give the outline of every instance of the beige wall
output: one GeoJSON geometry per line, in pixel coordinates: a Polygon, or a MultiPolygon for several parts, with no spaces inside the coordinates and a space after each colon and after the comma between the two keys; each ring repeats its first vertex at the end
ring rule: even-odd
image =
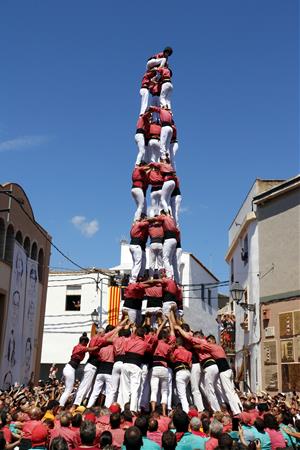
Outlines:
{"type": "Polygon", "coordinates": [[[292,370],[294,374],[294,379],[289,378],[291,383],[295,383],[295,378],[299,379],[297,389],[300,391],[300,302],[300,297],[283,301],[268,303],[261,306],[261,328],[262,332],[261,347],[262,371],[262,385],[263,389],[271,392],[268,373],[277,373],[278,381],[278,388],[272,391],[288,391],[295,387],[291,384],[288,389],[284,386],[282,378],[283,371],[290,368],[286,366],[293,366],[292,370]],[[293,362],[282,361],[286,344],[293,346],[293,362]],[[266,337],[266,328],[274,327],[274,336],[266,337]],[[288,321],[288,317],[292,317],[290,332],[289,334],[284,334],[284,329],[289,328],[287,325],[288,321]],[[276,352],[270,356],[271,360],[267,361],[268,353],[267,349],[272,347],[276,352]],[[267,309],[267,314],[270,314],[270,320],[264,320],[263,311],[267,309]],[[296,311],[298,321],[294,321],[296,311]],[[281,315],[285,313],[292,313],[290,314],[281,315]]]}
{"type": "Polygon", "coordinates": [[[272,300],[272,297],[289,297],[300,294],[300,228],[299,224],[300,212],[300,189],[295,189],[269,201],[259,205],[257,209],[257,215],[259,230],[259,249],[260,271],[260,296],[261,300],[272,300]]]}
{"type": "MultiPolygon", "coordinates": [[[[11,268],[11,262],[9,258],[5,257],[5,244],[7,244],[7,228],[12,224],[14,231],[14,237],[16,237],[17,232],[21,232],[24,245],[25,238],[29,238],[30,244],[28,256],[32,257],[37,260],[41,250],[44,256],[42,263],[40,260],[39,269],[40,280],[39,287],[39,308],[37,314],[38,325],[34,344],[35,358],[35,379],[38,380],[40,362],[45,310],[48,280],[48,276],[51,244],[48,240],[51,240],[51,236],[35,221],[33,211],[26,194],[20,186],[12,183],[9,183],[4,185],[0,185],[0,191],[10,190],[13,195],[21,201],[24,212],[18,203],[6,195],[0,193],[0,210],[8,209],[8,211],[0,212],[0,287],[1,301],[5,303],[0,305],[0,310],[3,314],[4,323],[5,323],[8,306],[10,288],[11,268]],[[37,257],[35,258],[32,252],[36,244],[37,251],[37,257]],[[25,212],[31,217],[29,218],[25,213],[25,212]]],[[[1,333],[0,351],[2,354],[3,348],[3,333],[1,333]]]]}

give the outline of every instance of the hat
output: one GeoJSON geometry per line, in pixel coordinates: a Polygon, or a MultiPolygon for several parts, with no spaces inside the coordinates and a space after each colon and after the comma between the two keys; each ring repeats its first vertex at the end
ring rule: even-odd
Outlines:
{"type": "Polygon", "coordinates": [[[84,420],[89,421],[95,423],[96,423],[96,418],[95,414],[91,413],[87,413],[86,415],[85,413],[84,420]]]}
{"type": "Polygon", "coordinates": [[[239,417],[240,417],[242,423],[247,424],[251,423],[252,419],[251,414],[250,414],[246,412],[242,412],[239,417]]]}
{"type": "Polygon", "coordinates": [[[74,413],[80,413],[82,414],[85,410],[86,408],[83,406],[77,406],[75,410],[74,409],[74,413]]]}
{"type": "Polygon", "coordinates": [[[109,408],[110,412],[114,414],[115,413],[119,413],[121,412],[121,408],[119,404],[115,403],[113,403],[109,408]]]}
{"type": "Polygon", "coordinates": [[[41,423],[38,423],[33,429],[31,435],[32,447],[36,447],[45,445],[47,441],[48,435],[48,430],[46,426],[41,423]]]}
{"type": "Polygon", "coordinates": [[[188,414],[189,418],[198,417],[199,417],[198,412],[198,410],[194,408],[190,408],[188,414]]]}

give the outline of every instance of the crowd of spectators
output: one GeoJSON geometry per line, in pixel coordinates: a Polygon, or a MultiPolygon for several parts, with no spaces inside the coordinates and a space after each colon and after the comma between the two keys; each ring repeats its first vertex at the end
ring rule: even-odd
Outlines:
{"type": "Polygon", "coordinates": [[[122,412],[118,403],[113,403],[109,409],[99,405],[89,409],[82,406],[74,407],[71,401],[62,409],[59,405],[59,398],[63,389],[62,383],[56,380],[48,384],[41,383],[36,387],[15,387],[0,394],[0,450],[30,450],[97,450],[101,449],[110,450],[160,450],[216,450],[276,450],[286,448],[293,450],[300,448],[300,400],[296,393],[290,396],[280,393],[272,397],[266,393],[242,395],[243,411],[239,416],[233,417],[227,405],[223,404],[220,411],[213,413],[208,410],[200,412],[192,405],[188,414],[183,411],[180,404],[167,415],[163,416],[159,406],[156,411],[149,413],[144,411],[137,415],[133,415],[127,404],[122,412]]]}

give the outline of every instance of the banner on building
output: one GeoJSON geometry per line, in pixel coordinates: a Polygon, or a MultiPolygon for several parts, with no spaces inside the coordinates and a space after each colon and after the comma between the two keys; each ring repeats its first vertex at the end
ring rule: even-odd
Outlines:
{"type": "Polygon", "coordinates": [[[23,346],[22,355],[23,358],[22,363],[22,371],[20,381],[23,384],[27,385],[31,379],[34,363],[34,342],[36,333],[38,302],[38,262],[28,258],[27,263],[27,275],[26,290],[24,311],[23,324],[23,329],[22,342],[23,346]]]}
{"type": "Polygon", "coordinates": [[[278,366],[276,365],[267,365],[269,366],[264,366],[264,372],[266,390],[271,391],[278,391],[278,366]]]}
{"type": "Polygon", "coordinates": [[[264,344],[264,359],[265,365],[268,365],[277,364],[277,356],[276,341],[265,341],[264,344]]]}
{"type": "Polygon", "coordinates": [[[23,326],[24,308],[26,289],[26,254],[23,248],[15,241],[11,278],[11,286],[10,290],[6,323],[4,337],[4,351],[1,357],[0,382],[2,389],[8,389],[10,385],[20,381],[22,371],[23,355],[24,348],[23,343],[23,326]]]}
{"type": "Polygon", "coordinates": [[[282,390],[283,392],[300,391],[300,364],[283,364],[281,365],[282,373],[282,390]]]}
{"type": "Polygon", "coordinates": [[[119,320],[120,308],[121,292],[121,288],[117,286],[112,286],[108,288],[108,323],[113,326],[117,325],[117,324],[119,320]]]}

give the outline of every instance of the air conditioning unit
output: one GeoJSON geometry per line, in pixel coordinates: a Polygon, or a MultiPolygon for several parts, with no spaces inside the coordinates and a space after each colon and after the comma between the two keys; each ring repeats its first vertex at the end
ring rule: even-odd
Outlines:
{"type": "Polygon", "coordinates": [[[266,327],[265,330],[265,335],[266,339],[268,337],[274,337],[275,335],[275,327],[266,327]]]}

